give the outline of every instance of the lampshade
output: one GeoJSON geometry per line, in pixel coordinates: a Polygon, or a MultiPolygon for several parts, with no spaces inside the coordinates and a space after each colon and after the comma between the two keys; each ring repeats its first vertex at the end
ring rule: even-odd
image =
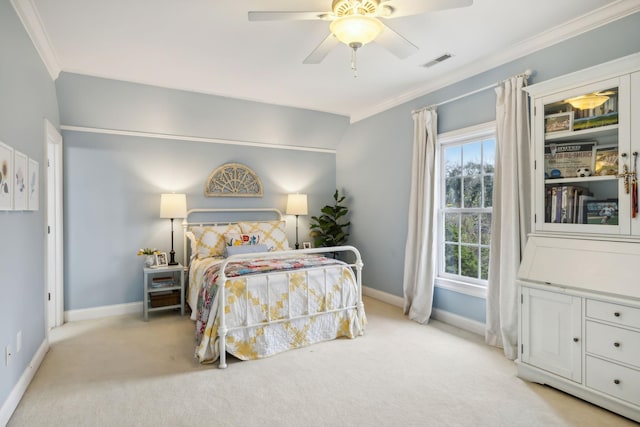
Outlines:
{"type": "Polygon", "coordinates": [[[168,218],[172,219],[177,218],[185,218],[187,210],[186,203],[186,194],[178,194],[173,193],[169,194],[161,194],[160,218],[168,218]]]}
{"type": "Polygon", "coordinates": [[[565,100],[565,102],[569,103],[573,107],[579,109],[592,109],[597,107],[605,103],[609,98],[608,96],[599,94],[589,94],[565,100]]]}
{"type": "Polygon", "coordinates": [[[289,194],[288,197],[286,209],[286,214],[293,215],[307,215],[308,211],[307,200],[307,194],[289,194]]]}
{"type": "Polygon", "coordinates": [[[382,23],[377,19],[372,17],[359,14],[352,14],[336,18],[330,25],[330,30],[339,41],[350,46],[354,44],[359,47],[372,41],[381,33],[384,27],[382,23]]]}

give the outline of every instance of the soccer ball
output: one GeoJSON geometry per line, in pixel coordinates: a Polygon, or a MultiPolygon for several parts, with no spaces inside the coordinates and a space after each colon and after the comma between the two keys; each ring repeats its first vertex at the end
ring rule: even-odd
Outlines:
{"type": "Polygon", "coordinates": [[[587,167],[577,168],[577,177],[587,177],[591,175],[591,171],[590,168],[587,167]]]}

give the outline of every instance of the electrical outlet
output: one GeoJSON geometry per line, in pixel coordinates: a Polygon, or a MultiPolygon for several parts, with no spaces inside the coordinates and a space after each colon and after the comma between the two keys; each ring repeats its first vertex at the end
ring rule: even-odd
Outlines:
{"type": "Polygon", "coordinates": [[[22,330],[18,331],[16,339],[16,352],[20,352],[22,348],[22,330]]]}
{"type": "Polygon", "coordinates": [[[10,359],[12,355],[10,346],[8,344],[5,349],[5,366],[8,366],[9,364],[10,359]]]}

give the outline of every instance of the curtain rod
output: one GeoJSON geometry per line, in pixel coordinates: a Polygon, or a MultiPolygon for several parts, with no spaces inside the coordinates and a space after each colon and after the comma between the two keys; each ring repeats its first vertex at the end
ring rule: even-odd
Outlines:
{"type": "MultiPolygon", "coordinates": [[[[425,109],[432,109],[439,106],[456,101],[463,98],[494,88],[502,83],[507,80],[505,79],[478,89],[471,91],[449,99],[445,100],[435,104],[430,105],[426,107],[419,108],[412,111],[412,114],[425,109]]],[[[533,74],[532,70],[528,69],[523,73],[513,76],[516,77],[521,77],[529,78],[533,74]]]]}

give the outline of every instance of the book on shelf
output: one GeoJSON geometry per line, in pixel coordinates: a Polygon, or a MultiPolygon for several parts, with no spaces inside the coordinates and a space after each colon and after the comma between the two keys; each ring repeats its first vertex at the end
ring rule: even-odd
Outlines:
{"type": "Polygon", "coordinates": [[[570,185],[546,186],[545,203],[545,222],[558,223],[580,223],[580,219],[582,215],[579,205],[581,196],[591,195],[585,187],[570,185]]]}
{"type": "Polygon", "coordinates": [[[156,288],[174,286],[175,284],[174,278],[171,276],[168,276],[164,277],[153,277],[151,281],[151,286],[152,288],[156,288]]]}

